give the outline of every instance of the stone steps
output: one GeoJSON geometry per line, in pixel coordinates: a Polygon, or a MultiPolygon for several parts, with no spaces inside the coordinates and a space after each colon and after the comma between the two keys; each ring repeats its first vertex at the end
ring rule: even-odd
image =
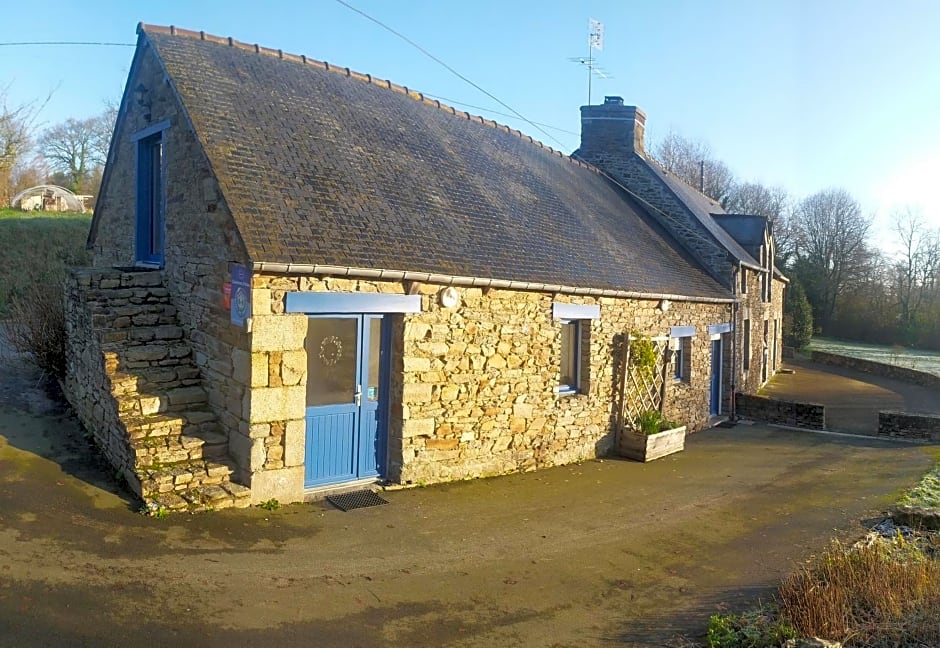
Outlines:
{"type": "Polygon", "coordinates": [[[219,431],[202,431],[196,434],[163,435],[133,439],[130,444],[134,452],[135,464],[137,468],[152,468],[156,466],[203,459],[225,460],[228,453],[228,442],[227,435],[219,431]]]}
{"type": "Polygon", "coordinates": [[[200,385],[201,381],[198,369],[191,365],[178,365],[176,366],[160,366],[141,369],[137,370],[132,373],[118,372],[111,375],[111,386],[112,394],[117,397],[127,394],[148,393],[183,386],[200,385]]]}
{"type": "Polygon", "coordinates": [[[153,342],[182,340],[184,336],[182,328],[176,325],[165,324],[153,326],[134,326],[122,328],[114,328],[100,329],[100,339],[103,344],[109,344],[120,343],[126,347],[147,345],[153,342]]]}
{"type": "Polygon", "coordinates": [[[221,430],[216,415],[208,408],[208,398],[184,330],[177,322],[177,311],[159,272],[102,271],[98,276],[87,279],[84,297],[101,350],[120,424],[126,431],[131,466],[123,471],[131,487],[144,501],[147,511],[152,514],[164,511],[198,511],[250,505],[250,489],[230,481],[236,469],[229,461],[227,435],[221,430]]]}
{"type": "Polygon", "coordinates": [[[145,506],[151,515],[159,515],[161,511],[174,512],[188,512],[192,513],[230,508],[248,508],[251,504],[251,493],[249,488],[241,485],[229,482],[219,485],[198,486],[181,493],[175,491],[159,494],[144,498],[145,506]]]}
{"type": "Polygon", "coordinates": [[[208,401],[208,395],[199,383],[188,386],[171,386],[165,389],[143,392],[129,392],[119,395],[115,395],[119,412],[133,416],[137,416],[163,413],[182,412],[205,405],[208,401]]]}
{"type": "Polygon", "coordinates": [[[158,437],[165,437],[185,435],[196,436],[206,433],[218,431],[218,424],[215,416],[210,410],[193,408],[183,412],[169,412],[138,415],[126,414],[122,419],[130,440],[158,437]]]}
{"type": "Polygon", "coordinates": [[[182,511],[193,512],[235,507],[246,507],[250,505],[250,489],[230,481],[235,469],[225,459],[216,460],[196,459],[176,462],[171,464],[142,467],[137,470],[140,494],[148,511],[154,513],[161,511],[182,511]]]}
{"type": "Polygon", "coordinates": [[[127,305],[111,308],[104,304],[91,304],[92,324],[99,330],[116,329],[123,329],[135,326],[144,326],[175,325],[177,311],[175,307],[169,304],[153,303],[138,305],[127,305]]]}

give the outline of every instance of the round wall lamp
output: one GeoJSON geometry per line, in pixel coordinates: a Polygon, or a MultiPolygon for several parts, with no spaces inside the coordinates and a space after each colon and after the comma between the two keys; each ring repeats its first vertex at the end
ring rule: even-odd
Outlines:
{"type": "Polygon", "coordinates": [[[659,310],[664,313],[668,311],[671,305],[671,303],[668,299],[664,299],[659,302],[658,307],[659,310]]]}
{"type": "Polygon", "coordinates": [[[439,302],[442,307],[447,308],[455,308],[459,306],[461,301],[460,295],[456,288],[452,287],[443,288],[439,293],[439,302]]]}

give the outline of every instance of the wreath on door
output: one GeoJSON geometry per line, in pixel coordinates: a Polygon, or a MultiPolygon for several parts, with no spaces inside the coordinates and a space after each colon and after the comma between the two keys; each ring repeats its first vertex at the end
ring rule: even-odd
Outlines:
{"type": "Polygon", "coordinates": [[[343,347],[342,340],[334,334],[326,337],[321,341],[318,355],[323,365],[329,367],[335,366],[341,358],[343,354],[343,347]]]}

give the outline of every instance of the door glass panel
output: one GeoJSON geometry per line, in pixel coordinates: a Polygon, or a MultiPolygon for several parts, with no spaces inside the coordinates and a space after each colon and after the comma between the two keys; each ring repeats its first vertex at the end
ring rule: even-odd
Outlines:
{"type": "Polygon", "coordinates": [[[349,403],[353,402],[356,389],[356,379],[358,359],[357,346],[358,319],[349,318],[310,318],[305,346],[308,360],[307,406],[319,406],[349,403]]]}
{"type": "Polygon", "coordinates": [[[382,321],[380,318],[369,318],[369,345],[368,372],[367,387],[365,397],[370,401],[379,401],[380,369],[381,327],[382,321]]]}

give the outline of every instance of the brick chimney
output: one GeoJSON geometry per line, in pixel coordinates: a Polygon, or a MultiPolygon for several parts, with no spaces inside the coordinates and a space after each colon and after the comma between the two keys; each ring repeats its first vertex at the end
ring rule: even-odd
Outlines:
{"type": "Polygon", "coordinates": [[[635,152],[645,157],[644,144],[644,136],[646,116],[644,112],[635,106],[625,106],[621,96],[606,96],[603,104],[581,106],[581,145],[578,152],[579,156],[589,159],[597,155],[606,156],[615,156],[619,154],[629,154],[635,152]]]}

